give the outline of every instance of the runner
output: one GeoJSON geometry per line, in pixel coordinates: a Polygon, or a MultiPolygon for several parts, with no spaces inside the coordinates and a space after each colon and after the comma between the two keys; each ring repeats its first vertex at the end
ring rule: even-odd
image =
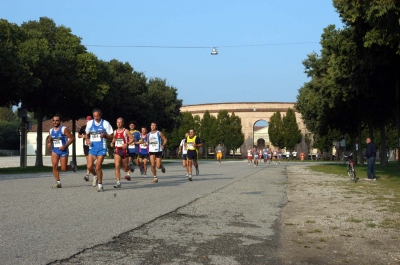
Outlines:
{"type": "Polygon", "coordinates": [[[147,129],[144,125],[141,129],[140,142],[141,142],[139,145],[139,161],[140,165],[143,170],[143,174],[146,179],[147,177],[147,163],[149,160],[149,156],[148,137],[147,129]]]}
{"type": "Polygon", "coordinates": [[[60,174],[59,173],[58,167],[59,161],[61,166],[61,171],[73,170],[75,173],[77,168],[71,160],[70,165],[67,166],[69,152],[68,147],[75,139],[73,135],[70,132],[65,126],[61,125],[61,121],[59,116],[55,115],[53,118],[53,128],[50,129],[49,132],[48,142],[47,143],[49,147],[52,147],[52,154],[51,158],[52,164],[52,171],[54,176],[56,180],[56,184],[51,188],[61,188],[60,174]]]}
{"type": "Polygon", "coordinates": [[[252,151],[254,162],[254,167],[258,167],[258,153],[256,145],[255,144],[252,151]]]}
{"type": "Polygon", "coordinates": [[[268,163],[269,165],[272,161],[272,150],[270,149],[268,153],[268,163]]]}
{"type": "Polygon", "coordinates": [[[282,159],[282,152],[279,148],[278,153],[278,162],[280,165],[280,163],[282,159]]]}
{"type": "Polygon", "coordinates": [[[120,177],[120,168],[122,163],[124,173],[129,171],[127,151],[128,147],[134,140],[133,136],[124,128],[124,118],[118,118],[116,122],[117,128],[114,132],[112,141],[110,145],[112,147],[116,146],[114,152],[115,174],[117,182],[114,188],[121,188],[120,177]]]}
{"type": "Polygon", "coordinates": [[[253,156],[251,147],[249,147],[247,151],[248,163],[248,165],[249,167],[251,162],[252,164],[252,160],[253,156]]]}
{"type": "Polygon", "coordinates": [[[218,145],[215,149],[216,158],[219,163],[219,165],[221,165],[221,161],[224,148],[223,147],[222,145],[221,147],[221,143],[218,143],[218,145]]]}
{"type": "Polygon", "coordinates": [[[289,149],[286,149],[286,153],[284,154],[286,154],[286,158],[287,162],[288,163],[290,159],[290,153],[289,149]]]}
{"type": "Polygon", "coordinates": [[[292,153],[293,158],[294,162],[294,164],[296,164],[297,156],[297,152],[295,149],[292,153]]]}
{"type": "Polygon", "coordinates": [[[89,146],[88,164],[87,167],[90,172],[94,175],[93,182],[94,188],[97,184],[98,190],[97,188],[98,193],[103,191],[102,179],[103,175],[102,168],[102,164],[107,153],[106,140],[112,140],[114,136],[113,135],[113,129],[108,121],[102,119],[102,113],[100,109],[95,108],[93,111],[93,120],[88,121],[86,129],[86,142],[89,146]],[[94,167],[94,161],[97,160],[95,170],[94,167]]]}
{"type": "Polygon", "coordinates": [[[194,128],[189,130],[189,135],[186,139],[187,150],[188,168],[188,174],[189,172],[188,180],[192,182],[192,165],[193,163],[196,169],[196,175],[199,175],[199,170],[197,161],[198,157],[198,148],[196,147],[200,147],[203,145],[201,140],[197,135],[196,137],[194,128]]]}
{"type": "Polygon", "coordinates": [[[189,175],[189,173],[187,165],[187,147],[185,143],[187,138],[189,135],[189,133],[186,133],[185,136],[185,138],[181,140],[181,142],[179,146],[178,155],[182,152],[182,166],[185,167],[186,171],[186,177],[190,176],[189,175]]]}
{"type": "Polygon", "coordinates": [[[150,158],[151,168],[153,175],[153,179],[150,183],[158,183],[158,179],[156,173],[156,168],[161,169],[162,172],[165,173],[165,169],[163,165],[162,164],[162,156],[164,148],[167,142],[167,138],[161,132],[157,130],[157,125],[154,121],[151,124],[151,130],[149,134],[148,133],[149,141],[148,139],[149,145],[149,152],[150,158]]]}
{"type": "MultiPolygon", "coordinates": [[[[86,160],[87,164],[88,162],[88,157],[89,147],[86,143],[86,131],[85,133],[86,128],[86,124],[80,128],[78,135],[78,138],[83,138],[83,148],[86,160]]],[[[87,181],[89,181],[89,177],[90,171],[87,169],[86,175],[84,176],[84,180],[87,181]]],[[[88,121],[92,120],[92,118],[91,116],[87,116],[86,119],[86,121],[88,121]]]]}
{"type": "Polygon", "coordinates": [[[139,159],[138,146],[140,138],[140,133],[136,128],[136,122],[134,121],[130,121],[129,124],[129,131],[131,135],[132,135],[134,139],[133,143],[129,145],[128,149],[129,163],[129,170],[126,176],[125,175],[125,179],[129,181],[131,180],[130,173],[134,173],[134,166],[133,161],[134,159],[136,164],[140,169],[141,175],[143,175],[143,167],[140,166],[139,159]]]}
{"type": "Polygon", "coordinates": [[[268,155],[268,148],[266,147],[264,147],[263,152],[263,159],[265,165],[267,163],[268,155]]]}
{"type": "Polygon", "coordinates": [[[273,152],[273,161],[274,165],[277,165],[277,161],[278,153],[277,149],[275,148],[273,152]]]}

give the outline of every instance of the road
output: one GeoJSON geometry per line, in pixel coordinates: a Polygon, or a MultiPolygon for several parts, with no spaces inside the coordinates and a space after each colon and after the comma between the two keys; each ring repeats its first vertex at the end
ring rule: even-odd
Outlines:
{"type": "Polygon", "coordinates": [[[276,166],[263,164],[256,168],[247,165],[247,161],[224,161],[221,166],[213,161],[200,161],[200,176],[194,176],[194,181],[190,182],[185,178],[183,169],[180,163],[170,163],[165,165],[167,171],[164,175],[159,171],[159,184],[150,184],[151,179],[140,176],[136,170],[131,181],[122,180],[122,189],[114,189],[115,180],[114,171],[110,169],[104,171],[104,193],[97,193],[90,183],[83,180],[84,171],[62,173],[61,178],[63,189],[51,189],[54,179],[51,172],[35,174],[13,175],[0,175],[1,212],[0,233],[1,240],[0,259],[2,264],[144,264],[280,264],[274,255],[279,234],[278,225],[281,209],[286,203],[286,178],[285,163],[276,166]]]}

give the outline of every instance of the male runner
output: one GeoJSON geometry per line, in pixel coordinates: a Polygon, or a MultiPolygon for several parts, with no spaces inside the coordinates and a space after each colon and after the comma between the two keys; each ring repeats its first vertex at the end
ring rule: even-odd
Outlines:
{"type": "MultiPolygon", "coordinates": [[[[85,133],[86,127],[88,125],[84,124],[80,129],[78,134],[78,138],[83,138],[83,148],[86,160],[87,164],[88,163],[88,159],[89,147],[86,143],[86,131],[85,133]]],[[[84,180],[87,181],[89,181],[89,175],[90,173],[88,169],[85,176],[84,175],[84,180]]],[[[92,120],[92,118],[91,116],[87,116],[86,119],[86,121],[88,121],[92,120]]]]}
{"type": "Polygon", "coordinates": [[[117,182],[114,188],[121,188],[120,177],[120,168],[122,163],[124,173],[129,171],[128,160],[127,150],[129,145],[134,141],[132,134],[127,131],[124,127],[124,118],[118,118],[116,122],[117,128],[114,132],[114,136],[110,146],[113,147],[115,146],[114,156],[115,170],[115,174],[117,182]]]}
{"type": "Polygon", "coordinates": [[[152,122],[150,128],[151,126],[151,130],[148,135],[149,139],[149,152],[150,158],[151,168],[153,175],[153,179],[150,183],[158,183],[158,179],[156,173],[156,168],[161,169],[162,172],[165,173],[165,169],[163,165],[162,164],[162,157],[163,151],[167,142],[167,138],[161,132],[157,130],[157,126],[156,122],[152,122]]]}
{"type": "Polygon", "coordinates": [[[52,154],[51,158],[52,164],[52,171],[54,176],[56,180],[56,184],[51,188],[61,188],[60,176],[59,174],[58,167],[59,161],[61,165],[61,171],[73,170],[75,173],[77,168],[73,161],[67,166],[69,152],[68,147],[74,140],[75,138],[65,126],[61,125],[61,121],[59,116],[55,115],[53,118],[53,128],[50,129],[49,132],[48,142],[47,143],[49,147],[52,147],[52,154]]]}
{"type": "Polygon", "coordinates": [[[147,163],[149,160],[149,156],[148,137],[147,128],[144,126],[142,126],[141,131],[139,149],[139,160],[140,165],[143,169],[143,173],[145,178],[147,178],[147,163]]]}
{"type": "Polygon", "coordinates": [[[113,129],[108,121],[102,119],[102,113],[100,109],[96,108],[93,111],[93,120],[88,121],[86,129],[86,142],[89,146],[89,150],[88,163],[87,168],[94,176],[93,182],[93,186],[96,186],[96,181],[98,187],[97,191],[102,193],[103,189],[102,180],[103,175],[102,168],[102,164],[107,153],[106,139],[111,140],[113,139],[113,129]],[[95,160],[97,160],[95,169],[93,168],[95,160]]]}
{"type": "Polygon", "coordinates": [[[285,151],[287,163],[289,162],[290,158],[290,153],[289,149],[286,149],[286,153],[285,151]]]}
{"type": "Polygon", "coordinates": [[[182,151],[182,166],[185,167],[186,171],[186,177],[188,177],[189,176],[187,164],[187,151],[186,140],[189,135],[189,133],[186,133],[185,136],[185,138],[181,140],[178,151],[178,156],[182,151]]]}
{"type": "Polygon", "coordinates": [[[135,160],[136,165],[140,168],[141,175],[143,175],[143,169],[140,165],[139,161],[139,157],[138,146],[140,138],[140,133],[136,128],[136,122],[134,121],[130,121],[129,124],[129,131],[133,137],[134,138],[134,142],[129,145],[128,149],[129,163],[129,167],[130,169],[125,177],[129,182],[131,179],[130,175],[131,171],[133,174],[134,170],[133,160],[135,160]]]}
{"type": "Polygon", "coordinates": [[[256,146],[255,144],[252,151],[254,162],[254,167],[258,167],[258,151],[256,146]]]}
{"type": "Polygon", "coordinates": [[[264,147],[263,152],[263,156],[264,164],[266,164],[268,157],[268,148],[266,147],[264,147]]]}
{"type": "Polygon", "coordinates": [[[249,147],[247,151],[248,163],[248,167],[250,164],[251,162],[252,164],[252,160],[253,156],[251,147],[249,147]]]}
{"type": "Polygon", "coordinates": [[[195,131],[194,129],[190,129],[189,131],[189,135],[186,139],[187,150],[188,168],[188,174],[189,172],[188,180],[192,182],[192,165],[193,163],[196,169],[196,175],[199,175],[199,171],[197,159],[198,159],[198,147],[201,147],[203,144],[201,140],[198,136],[195,135],[195,131]]]}
{"type": "Polygon", "coordinates": [[[294,164],[296,164],[297,156],[297,151],[295,150],[293,150],[292,154],[294,162],[294,164]]]}
{"type": "Polygon", "coordinates": [[[221,165],[221,161],[224,148],[223,147],[222,145],[221,147],[221,143],[218,143],[218,145],[215,149],[216,158],[219,163],[219,165],[221,165]]]}

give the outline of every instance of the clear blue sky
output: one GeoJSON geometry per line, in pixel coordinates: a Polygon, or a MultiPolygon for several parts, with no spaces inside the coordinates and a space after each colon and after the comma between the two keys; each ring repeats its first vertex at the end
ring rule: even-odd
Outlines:
{"type": "Polygon", "coordinates": [[[87,45],[122,46],[159,46],[158,48],[120,47],[101,47],[87,46],[88,51],[92,52],[100,59],[108,61],[112,59],[130,63],[136,71],[143,72],[147,78],[155,77],[166,79],[168,84],[178,89],[178,98],[183,100],[183,105],[226,102],[295,102],[299,87],[308,81],[302,63],[307,54],[320,51],[320,37],[324,28],[331,24],[342,27],[340,19],[330,0],[213,0],[190,1],[176,0],[114,0],[70,0],[66,1],[44,0],[37,1],[25,0],[1,0],[0,18],[19,24],[45,16],[54,20],[57,25],[63,25],[72,29],[72,33],[82,38],[82,44],[87,45]],[[219,54],[215,56],[210,55],[212,47],[217,47],[219,54]],[[192,48],[161,48],[161,46],[190,47],[192,48]]]}

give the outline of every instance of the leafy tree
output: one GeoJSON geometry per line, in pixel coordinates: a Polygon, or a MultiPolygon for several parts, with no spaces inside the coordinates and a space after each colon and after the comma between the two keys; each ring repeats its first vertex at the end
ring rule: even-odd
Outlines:
{"type": "Polygon", "coordinates": [[[277,111],[271,116],[268,129],[268,132],[272,145],[276,147],[283,148],[285,147],[284,128],[280,111],[277,111]]]}
{"type": "Polygon", "coordinates": [[[286,114],[282,119],[283,127],[284,139],[284,143],[285,147],[291,150],[294,150],[295,146],[299,143],[300,143],[302,139],[302,135],[297,123],[295,113],[291,108],[288,108],[286,114]]]}
{"type": "Polygon", "coordinates": [[[230,117],[228,111],[224,110],[220,110],[217,115],[217,127],[216,125],[217,132],[216,130],[217,141],[222,143],[222,144],[226,145],[227,140],[227,136],[230,132],[230,121],[231,123],[230,117]]]}
{"type": "Polygon", "coordinates": [[[233,151],[234,156],[236,151],[244,142],[244,135],[242,131],[242,125],[240,117],[236,116],[234,111],[230,117],[230,124],[229,129],[227,134],[226,132],[225,145],[228,150],[233,150],[233,151]]]}
{"type": "Polygon", "coordinates": [[[217,145],[216,130],[216,126],[217,120],[215,116],[211,116],[209,111],[207,110],[206,110],[200,122],[200,125],[199,134],[203,143],[203,146],[206,151],[206,157],[208,152],[208,147],[213,147],[217,145]]]}
{"type": "Polygon", "coordinates": [[[12,109],[11,105],[10,107],[0,107],[0,121],[11,122],[18,122],[18,118],[12,110],[12,109]]]}
{"type": "Polygon", "coordinates": [[[19,124],[20,123],[13,121],[15,122],[0,121],[0,149],[15,150],[19,150],[20,146],[20,137],[18,132],[19,124]]]}

